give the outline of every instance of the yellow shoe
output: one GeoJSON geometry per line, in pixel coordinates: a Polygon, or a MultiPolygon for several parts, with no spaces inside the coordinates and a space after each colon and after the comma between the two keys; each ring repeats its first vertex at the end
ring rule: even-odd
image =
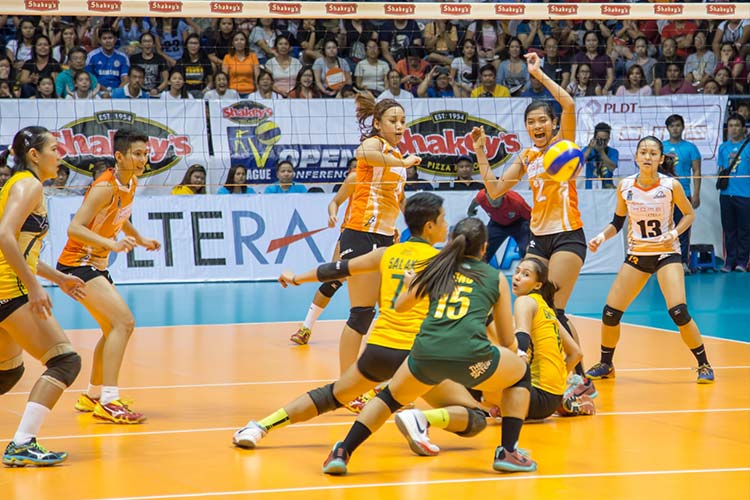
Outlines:
{"type": "Polygon", "coordinates": [[[304,345],[308,344],[311,335],[311,331],[308,327],[300,326],[299,328],[290,338],[291,341],[299,345],[304,345]]]}
{"type": "Polygon", "coordinates": [[[96,405],[93,411],[93,416],[96,418],[119,424],[139,424],[146,420],[145,415],[131,411],[126,403],[118,399],[104,405],[99,401],[96,405]]]}
{"type": "Polygon", "coordinates": [[[74,406],[75,409],[81,412],[93,412],[95,407],[99,400],[92,398],[85,393],[82,393],[79,397],[74,406]]]}
{"type": "Polygon", "coordinates": [[[374,398],[381,389],[376,388],[368,391],[364,393],[348,403],[343,406],[354,414],[359,414],[365,406],[370,400],[374,398]]]}

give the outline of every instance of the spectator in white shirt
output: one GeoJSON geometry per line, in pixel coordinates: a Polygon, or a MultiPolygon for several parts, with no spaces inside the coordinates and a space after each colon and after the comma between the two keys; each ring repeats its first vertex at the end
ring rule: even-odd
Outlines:
{"type": "Polygon", "coordinates": [[[399,100],[406,99],[413,99],[413,94],[401,88],[401,74],[396,70],[394,69],[389,71],[385,79],[385,83],[387,87],[377,98],[378,102],[387,98],[399,100]]]}
{"type": "Polygon", "coordinates": [[[175,100],[186,99],[191,100],[195,98],[187,91],[185,84],[185,78],[181,71],[178,69],[173,68],[170,72],[169,77],[169,88],[160,94],[160,99],[165,100],[175,100]]]}
{"type": "Polygon", "coordinates": [[[362,90],[368,90],[376,96],[385,90],[385,77],[389,70],[389,64],[379,58],[380,54],[380,49],[376,40],[369,40],[366,45],[366,59],[361,60],[357,65],[354,73],[356,86],[362,90]]]}
{"type": "Polygon", "coordinates": [[[204,100],[213,100],[226,99],[239,100],[240,96],[236,90],[228,88],[229,78],[227,74],[221,71],[219,71],[213,75],[213,89],[206,92],[204,95],[204,100]]]}

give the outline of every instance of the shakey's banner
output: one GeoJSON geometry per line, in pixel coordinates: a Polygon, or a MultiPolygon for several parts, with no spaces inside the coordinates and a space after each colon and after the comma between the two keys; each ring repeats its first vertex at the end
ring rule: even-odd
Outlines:
{"type": "Polygon", "coordinates": [[[91,181],[91,172],[96,162],[104,160],[109,166],[114,166],[113,140],[116,130],[122,128],[132,129],[148,136],[149,162],[139,184],[154,186],[168,186],[179,184],[188,166],[195,163],[209,167],[209,152],[205,113],[205,104],[201,101],[176,101],[112,99],[103,100],[0,100],[0,144],[9,145],[17,131],[26,126],[41,125],[51,130],[57,139],[63,165],[69,166],[70,174],[67,185],[77,187],[87,186],[91,181]]]}

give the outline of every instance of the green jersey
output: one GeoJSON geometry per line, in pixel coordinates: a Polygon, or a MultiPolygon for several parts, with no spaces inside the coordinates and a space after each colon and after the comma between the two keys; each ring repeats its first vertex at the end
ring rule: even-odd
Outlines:
{"type": "Polygon", "coordinates": [[[462,267],[478,271],[482,274],[481,281],[476,281],[458,271],[455,275],[456,287],[450,295],[444,295],[438,300],[431,300],[428,313],[414,342],[410,356],[416,359],[433,359],[467,361],[490,358],[492,354],[491,345],[486,332],[486,321],[499,297],[499,278],[498,271],[482,261],[471,259],[461,264],[462,267]]]}

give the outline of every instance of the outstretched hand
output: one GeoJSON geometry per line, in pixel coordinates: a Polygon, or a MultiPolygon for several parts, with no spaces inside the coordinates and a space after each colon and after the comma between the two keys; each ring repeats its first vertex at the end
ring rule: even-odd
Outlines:
{"type": "Polygon", "coordinates": [[[541,60],[537,53],[532,52],[524,55],[524,56],[527,61],[528,71],[530,75],[538,78],[542,73],[541,60]]]}
{"type": "Polygon", "coordinates": [[[484,149],[486,144],[486,137],[484,129],[481,125],[480,127],[474,127],[471,132],[471,137],[475,151],[479,149],[484,149]]]}

